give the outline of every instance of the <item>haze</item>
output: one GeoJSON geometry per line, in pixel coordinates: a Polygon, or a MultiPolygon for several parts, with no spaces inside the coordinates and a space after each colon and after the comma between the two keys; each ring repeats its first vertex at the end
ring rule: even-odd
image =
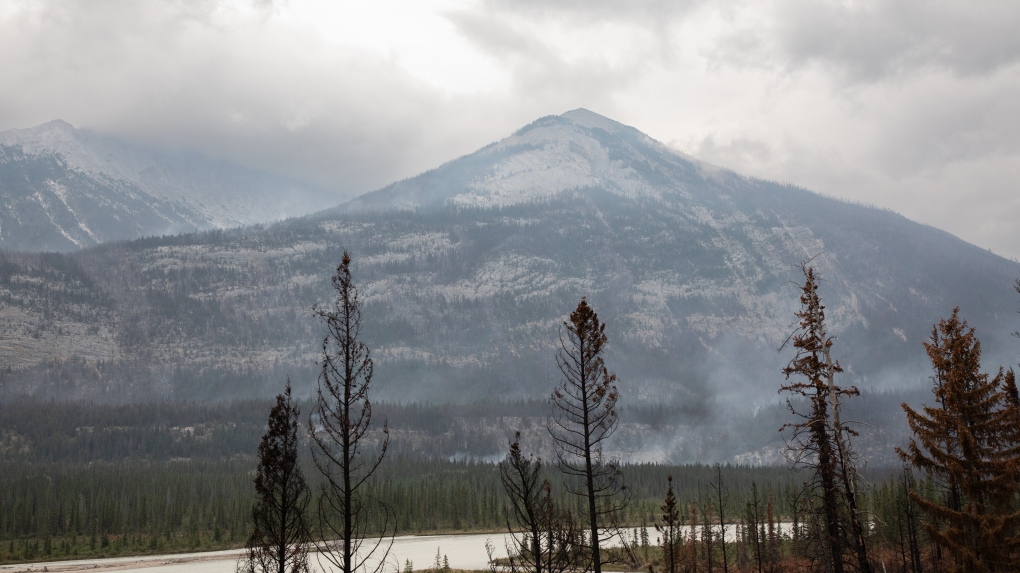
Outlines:
{"type": "Polygon", "coordinates": [[[312,1],[141,2],[124,0],[99,3],[63,1],[6,2],[0,9],[0,129],[27,127],[58,118],[86,128],[172,149],[188,149],[271,170],[335,190],[339,200],[415,174],[498,139],[538,117],[584,107],[633,126],[687,154],[751,175],[794,183],[822,193],[889,208],[1008,257],[1020,256],[1020,74],[1020,4],[1013,2],[816,2],[804,0],[647,2],[507,1],[500,0],[372,3],[312,1]]]}

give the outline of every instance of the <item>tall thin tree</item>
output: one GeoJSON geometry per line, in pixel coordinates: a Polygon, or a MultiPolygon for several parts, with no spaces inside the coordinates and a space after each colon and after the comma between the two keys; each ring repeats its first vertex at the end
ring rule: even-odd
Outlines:
{"type": "Polygon", "coordinates": [[[745,517],[745,526],[747,529],[750,547],[754,556],[754,560],[756,565],[757,573],[763,573],[765,552],[763,546],[767,542],[765,534],[762,505],[758,493],[756,482],[752,481],[751,494],[751,499],[746,502],[745,517]]]}
{"type": "Polygon", "coordinates": [[[835,375],[844,371],[831,353],[835,338],[827,334],[824,307],[818,294],[818,280],[813,269],[804,262],[800,267],[805,279],[800,298],[801,308],[797,313],[798,327],[789,339],[797,352],[794,359],[782,370],[788,381],[793,374],[801,377],[797,381],[782,386],[780,390],[808,398],[811,411],[804,413],[798,412],[791,401],[787,402],[792,412],[802,420],[783,427],[793,429],[794,443],[798,462],[813,469],[824,525],[821,546],[826,555],[822,562],[830,564],[833,573],[843,573],[846,553],[851,553],[855,558],[857,569],[863,573],[871,573],[864,525],[857,493],[856,455],[850,446],[849,437],[857,434],[841,420],[841,398],[860,395],[856,387],[841,387],[835,383],[835,375]]]}
{"type": "Polygon", "coordinates": [[[724,510],[727,500],[727,488],[724,481],[721,466],[718,462],[715,467],[716,471],[716,480],[711,485],[715,492],[717,503],[717,508],[720,526],[720,544],[722,556],[723,569],[724,573],[729,573],[726,539],[727,529],[727,523],[724,510]]]}
{"type": "Polygon", "coordinates": [[[316,308],[315,312],[328,329],[323,341],[316,402],[308,430],[315,446],[312,450],[314,463],[323,476],[318,512],[320,535],[318,542],[319,554],[343,573],[368,570],[377,572],[383,570],[395,533],[395,523],[388,507],[379,500],[369,499],[361,491],[384,458],[390,438],[385,423],[378,434],[371,435],[372,409],[369,393],[373,372],[373,362],[368,349],[360,340],[362,324],[361,306],[357,289],[350,278],[351,255],[345,249],[341,262],[332,278],[334,301],[328,308],[316,308]],[[379,506],[372,513],[375,517],[370,521],[370,503],[379,506]]]}
{"type": "Polygon", "coordinates": [[[680,573],[681,554],[684,543],[682,528],[683,524],[673,487],[673,475],[668,475],[667,479],[668,487],[661,509],[662,513],[662,524],[655,524],[656,531],[661,534],[660,542],[663,554],[663,561],[664,573],[680,573]]]}
{"type": "Polygon", "coordinates": [[[238,573],[303,573],[308,570],[307,555],[308,529],[306,521],[306,511],[309,504],[310,496],[298,462],[298,439],[297,434],[300,411],[291,398],[291,386],[289,378],[284,393],[276,396],[276,403],[270,411],[267,430],[263,436],[258,448],[259,461],[255,479],[256,501],[252,509],[253,529],[237,567],[238,573]]]}
{"type": "Polygon", "coordinates": [[[618,418],[615,407],[619,396],[615,376],[606,369],[602,355],[607,341],[604,323],[600,322],[595,312],[583,298],[562,327],[557,361],[563,378],[551,397],[552,417],[549,430],[555,444],[559,468],[566,474],[580,479],[583,483],[582,488],[571,488],[571,492],[586,499],[587,507],[592,570],[600,573],[603,562],[600,529],[614,524],[615,516],[626,504],[626,494],[617,460],[607,460],[603,453],[603,444],[617,430],[618,418]]]}
{"type": "MultiPolygon", "coordinates": [[[[1014,290],[1019,294],[1020,294],[1020,277],[1019,277],[1015,279],[1013,286],[1014,290]]],[[[1020,338],[1020,331],[1015,331],[1011,334],[1015,337],[1020,338]]]]}

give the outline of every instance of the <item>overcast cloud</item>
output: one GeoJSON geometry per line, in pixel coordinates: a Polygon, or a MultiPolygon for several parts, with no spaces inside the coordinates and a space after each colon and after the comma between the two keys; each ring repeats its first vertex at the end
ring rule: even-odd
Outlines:
{"type": "Polygon", "coordinates": [[[0,129],[27,127],[55,119],[149,144],[190,149],[295,176],[348,195],[368,191],[477,149],[540,117],[583,106],[635,127],[686,153],[746,174],[791,182],[830,195],[887,207],[1006,256],[1020,257],[1020,3],[1013,0],[987,2],[762,0],[682,1],[524,0],[348,2],[303,0],[214,2],[204,0],[75,2],[50,0],[0,3],[0,129]]]}

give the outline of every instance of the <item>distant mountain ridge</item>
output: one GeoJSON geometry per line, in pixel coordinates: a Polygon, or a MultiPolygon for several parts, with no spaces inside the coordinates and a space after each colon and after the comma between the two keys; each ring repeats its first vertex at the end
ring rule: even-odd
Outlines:
{"type": "Polygon", "coordinates": [[[584,110],[539,119],[505,139],[432,170],[325,211],[261,228],[208,232],[98,246],[67,255],[0,255],[0,393],[125,401],[159,398],[208,400],[272,394],[289,374],[299,394],[311,390],[322,332],[310,309],[331,299],[329,279],[344,247],[353,252],[353,275],[364,299],[364,339],[377,363],[375,389],[382,400],[439,402],[546,396],[558,377],[554,357],[561,323],[584,295],[607,324],[607,366],[620,376],[621,403],[666,404],[686,423],[712,425],[710,431],[664,436],[659,451],[680,460],[710,449],[750,459],[776,436],[734,435],[726,420],[752,417],[774,405],[790,350],[779,351],[796,320],[798,263],[809,258],[823,278],[821,291],[844,382],[880,391],[924,386],[930,374],[921,344],[939,319],[957,305],[982,338],[986,370],[1015,361],[1016,299],[1011,287],[1017,265],[944,232],[889,212],[830,199],[797,187],[753,179],[688,158],[630,128],[584,110]]]}
{"type": "Polygon", "coordinates": [[[289,179],[190,153],[170,153],[143,147],[86,130],[78,130],[64,121],[56,120],[31,128],[0,131],[0,248],[23,250],[71,250],[109,241],[269,222],[316,211],[340,202],[340,196],[289,179]]]}

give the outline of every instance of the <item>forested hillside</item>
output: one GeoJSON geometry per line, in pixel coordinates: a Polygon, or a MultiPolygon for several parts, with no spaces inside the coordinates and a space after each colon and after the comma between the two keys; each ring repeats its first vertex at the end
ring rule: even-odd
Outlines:
{"type": "MultiPolygon", "coordinates": [[[[80,406],[25,402],[0,410],[0,470],[6,483],[0,496],[0,561],[177,551],[235,546],[243,542],[249,527],[256,445],[263,431],[269,401],[248,401],[225,405],[98,405],[80,406]]],[[[388,455],[366,494],[386,501],[396,513],[400,534],[446,531],[498,531],[505,527],[505,498],[494,461],[504,456],[508,441],[490,435],[476,443],[459,426],[470,420],[487,424],[500,419],[511,430],[540,405],[524,402],[460,408],[446,406],[379,404],[378,413],[389,420],[395,449],[388,455]],[[483,452],[490,462],[479,461],[483,452]]],[[[623,468],[633,501],[622,518],[631,525],[655,522],[666,474],[673,474],[684,502],[700,500],[716,473],[709,465],[680,466],[637,464],[623,468]]],[[[752,480],[781,499],[790,495],[800,478],[781,467],[759,468],[725,466],[730,491],[727,510],[737,515],[746,502],[752,480]]],[[[319,476],[302,450],[306,473],[316,490],[319,476]]],[[[669,416],[662,412],[644,411],[639,414],[653,421],[669,416]]],[[[634,413],[625,414],[625,424],[632,424],[634,413]]],[[[560,478],[550,471],[549,478],[559,485],[560,478]]],[[[885,475],[885,469],[876,469],[875,476],[885,475]]]]}

